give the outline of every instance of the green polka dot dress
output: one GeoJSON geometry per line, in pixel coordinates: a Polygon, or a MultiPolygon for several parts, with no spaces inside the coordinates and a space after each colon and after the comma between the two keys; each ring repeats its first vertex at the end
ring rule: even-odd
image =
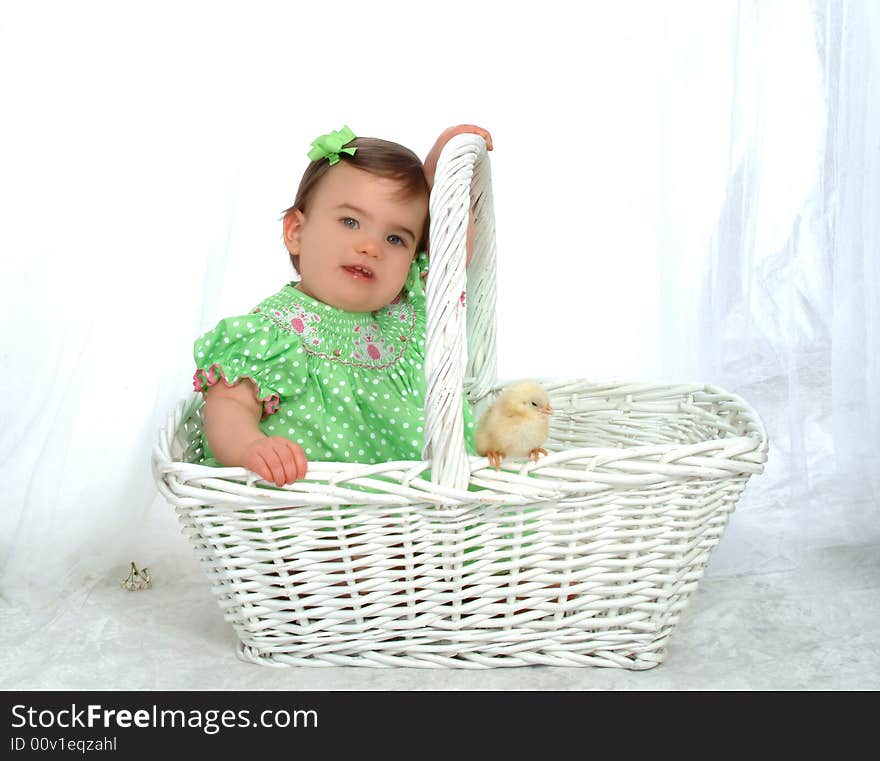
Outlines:
{"type": "MultiPolygon", "coordinates": [[[[194,357],[198,368],[194,376],[194,389],[203,392],[222,379],[228,386],[246,378],[254,382],[256,397],[263,405],[262,432],[268,436],[285,436],[302,447],[308,460],[375,463],[399,460],[421,460],[424,446],[424,400],[427,387],[424,372],[426,316],[422,273],[427,271],[427,254],[419,254],[414,260],[401,295],[382,310],[364,313],[348,312],[323,303],[294,288],[293,281],[245,315],[226,318],[194,343],[194,357]]],[[[476,456],[473,412],[465,399],[463,407],[467,453],[476,456]]],[[[205,465],[220,465],[203,438],[205,465]]]]}

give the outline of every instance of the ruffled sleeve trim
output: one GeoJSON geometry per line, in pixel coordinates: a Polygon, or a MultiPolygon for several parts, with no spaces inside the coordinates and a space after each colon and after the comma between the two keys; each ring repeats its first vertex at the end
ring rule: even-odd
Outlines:
{"type": "Polygon", "coordinates": [[[222,380],[227,387],[232,387],[240,381],[245,379],[251,381],[255,399],[260,402],[263,408],[262,420],[277,412],[280,404],[280,397],[276,392],[261,398],[259,394],[259,382],[256,378],[246,375],[235,376],[231,382],[227,378],[225,372],[219,363],[214,363],[208,368],[198,368],[193,377],[193,385],[194,391],[199,392],[206,396],[209,388],[222,380]]]}

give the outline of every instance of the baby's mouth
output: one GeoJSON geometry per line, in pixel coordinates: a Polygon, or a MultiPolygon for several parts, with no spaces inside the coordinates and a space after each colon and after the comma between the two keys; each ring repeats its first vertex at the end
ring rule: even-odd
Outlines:
{"type": "Polygon", "coordinates": [[[372,279],[374,276],[371,270],[358,265],[343,265],[343,269],[356,279],[372,279]]]}

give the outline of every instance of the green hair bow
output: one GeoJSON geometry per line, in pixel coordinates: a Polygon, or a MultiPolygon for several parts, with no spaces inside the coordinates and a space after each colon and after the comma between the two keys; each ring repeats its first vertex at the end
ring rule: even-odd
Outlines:
{"type": "Polygon", "coordinates": [[[322,135],[311,143],[312,147],[308,154],[308,158],[313,161],[317,161],[323,158],[328,158],[331,166],[340,160],[340,151],[354,156],[357,147],[346,148],[342,147],[357,137],[346,124],[341,130],[322,135]]]}

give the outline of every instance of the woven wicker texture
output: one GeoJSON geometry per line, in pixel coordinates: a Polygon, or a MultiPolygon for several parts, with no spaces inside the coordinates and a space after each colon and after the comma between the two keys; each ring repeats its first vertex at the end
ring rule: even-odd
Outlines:
{"type": "Polygon", "coordinates": [[[152,455],[158,489],[175,508],[221,606],[240,638],[239,657],[265,665],[449,667],[472,668],[526,665],[652,667],[663,661],[667,642],[750,475],[762,473],[768,442],[761,420],[743,399],[712,386],[679,386],[538,379],[548,390],[554,411],[542,460],[506,460],[498,472],[483,458],[466,456],[460,412],[463,391],[481,412],[505,386],[495,378],[494,319],[494,228],[488,160],[483,139],[472,135],[454,137],[441,154],[431,206],[431,272],[428,284],[426,459],[370,465],[310,461],[307,478],[278,490],[244,469],[201,466],[202,397],[193,394],[171,412],[152,455]],[[475,255],[467,274],[469,289],[463,300],[465,232],[471,194],[478,199],[475,255]]]}

